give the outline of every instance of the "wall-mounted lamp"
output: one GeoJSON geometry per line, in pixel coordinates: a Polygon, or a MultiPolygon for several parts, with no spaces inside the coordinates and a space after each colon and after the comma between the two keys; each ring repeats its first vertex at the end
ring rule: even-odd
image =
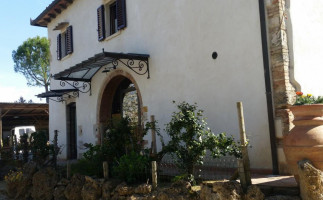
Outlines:
{"type": "Polygon", "coordinates": [[[111,66],[113,67],[107,67],[101,72],[103,73],[107,73],[111,71],[112,69],[116,69],[116,66],[111,66]]]}

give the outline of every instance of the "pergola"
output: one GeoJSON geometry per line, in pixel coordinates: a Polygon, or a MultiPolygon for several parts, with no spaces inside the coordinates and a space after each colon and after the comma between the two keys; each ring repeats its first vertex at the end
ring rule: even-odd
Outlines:
{"type": "Polygon", "coordinates": [[[0,103],[0,148],[2,144],[3,131],[9,131],[13,128],[17,126],[28,126],[32,125],[36,127],[36,130],[48,130],[49,118],[49,108],[48,104],[30,103],[0,103]]]}

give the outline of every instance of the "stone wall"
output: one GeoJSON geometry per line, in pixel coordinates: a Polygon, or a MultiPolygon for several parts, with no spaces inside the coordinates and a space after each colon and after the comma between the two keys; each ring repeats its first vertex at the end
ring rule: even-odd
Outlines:
{"type": "Polygon", "coordinates": [[[54,169],[49,167],[38,170],[36,164],[31,162],[24,165],[22,171],[12,172],[6,180],[7,184],[7,195],[12,199],[56,200],[95,200],[99,199],[106,200],[111,199],[120,200],[124,199],[137,200],[186,200],[211,199],[226,200],[230,199],[234,200],[242,199],[246,200],[251,199],[264,199],[264,194],[255,186],[251,186],[245,195],[239,183],[235,181],[221,181],[207,182],[201,185],[200,189],[193,189],[190,183],[182,180],[173,183],[163,187],[158,187],[153,190],[151,184],[129,185],[116,179],[99,179],[87,176],[77,174],[73,175],[71,179],[60,178],[54,169]]]}
{"type": "Polygon", "coordinates": [[[288,107],[294,103],[295,99],[295,89],[291,83],[290,78],[290,70],[288,42],[287,37],[286,20],[288,20],[285,7],[285,0],[267,0],[266,3],[267,11],[268,39],[269,43],[270,59],[272,83],[274,105],[276,133],[276,142],[278,155],[279,169],[280,174],[284,174],[289,173],[282,148],[282,141],[285,135],[287,135],[292,127],[292,115],[289,110],[288,107]]]}

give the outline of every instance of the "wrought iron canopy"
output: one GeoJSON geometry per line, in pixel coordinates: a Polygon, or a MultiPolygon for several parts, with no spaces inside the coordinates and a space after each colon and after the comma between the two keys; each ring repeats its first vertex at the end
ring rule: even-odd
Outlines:
{"type": "MultiPolygon", "coordinates": [[[[136,73],[136,74],[141,75],[147,74],[147,78],[150,78],[148,61],[149,55],[145,54],[131,54],[108,52],[104,52],[104,49],[103,52],[95,55],[84,61],[61,72],[52,76],[57,80],[68,81],[74,81],[91,82],[92,77],[104,66],[111,64],[114,66],[109,68],[117,68],[121,64],[127,67],[136,73]]],[[[105,72],[109,72],[106,69],[105,72]]]]}
{"type": "Polygon", "coordinates": [[[36,95],[39,98],[49,98],[51,100],[58,102],[62,102],[68,99],[69,98],[74,97],[78,97],[79,93],[79,90],[77,89],[63,89],[59,90],[53,90],[43,93],[36,95]]]}

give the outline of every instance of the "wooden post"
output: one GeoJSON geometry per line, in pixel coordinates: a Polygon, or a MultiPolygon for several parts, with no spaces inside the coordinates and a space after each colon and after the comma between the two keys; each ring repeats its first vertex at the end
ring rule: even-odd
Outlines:
{"type": "Polygon", "coordinates": [[[2,125],[2,122],[1,111],[0,114],[0,150],[3,146],[3,134],[2,127],[3,129],[2,125]]]}
{"type": "Polygon", "coordinates": [[[57,157],[59,149],[58,148],[58,130],[54,130],[54,142],[53,140],[54,145],[54,149],[53,162],[54,168],[57,169],[57,157]]]}
{"type": "Polygon", "coordinates": [[[245,171],[243,159],[239,159],[237,160],[238,164],[238,172],[240,180],[240,183],[242,188],[244,192],[247,192],[248,185],[245,171]]]}
{"type": "Polygon", "coordinates": [[[67,179],[70,179],[71,177],[71,165],[69,159],[67,162],[67,179]]]}
{"type": "Polygon", "coordinates": [[[248,153],[247,145],[248,145],[246,136],[244,119],[243,108],[242,102],[237,102],[238,115],[240,132],[241,149],[242,155],[242,159],[240,160],[238,160],[238,165],[242,165],[243,166],[239,166],[239,170],[240,182],[242,186],[242,187],[246,192],[247,187],[251,185],[250,164],[248,153]]]}
{"type": "Polygon", "coordinates": [[[157,163],[156,161],[152,161],[152,188],[155,189],[157,188],[157,163]]]}
{"type": "Polygon", "coordinates": [[[0,107],[0,150],[3,146],[3,138],[2,123],[2,111],[0,107]]]}
{"type": "Polygon", "coordinates": [[[104,178],[106,181],[109,177],[108,168],[108,163],[109,162],[105,161],[103,163],[103,172],[104,178]]]}
{"type": "Polygon", "coordinates": [[[155,121],[155,116],[153,115],[151,115],[151,122],[153,125],[152,130],[151,128],[152,143],[152,153],[154,156],[157,152],[156,140],[156,136],[155,121]]]}

